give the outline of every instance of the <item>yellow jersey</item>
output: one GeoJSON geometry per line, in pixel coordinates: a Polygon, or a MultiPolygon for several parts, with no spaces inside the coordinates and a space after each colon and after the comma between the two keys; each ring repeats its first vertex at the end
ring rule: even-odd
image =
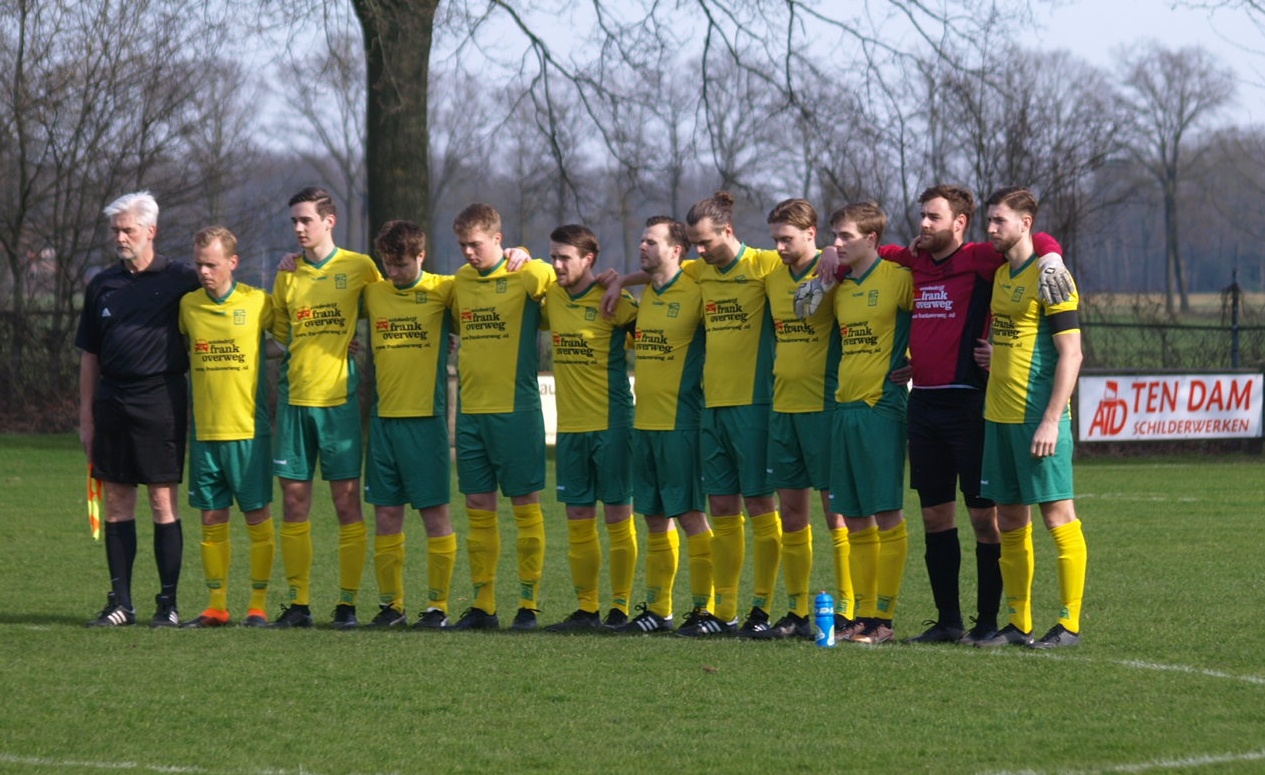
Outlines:
{"type": "Polygon", "coordinates": [[[836,401],[842,403],[861,401],[896,419],[904,419],[908,396],[906,386],[889,381],[888,374],[903,362],[908,346],[913,304],[912,274],[909,270],[880,258],[860,277],[846,276],[835,289],[834,312],[841,340],[842,354],[839,365],[836,401]]]}
{"type": "Polygon", "coordinates": [[[469,414],[507,413],[540,408],[538,376],[539,365],[537,335],[542,319],[541,304],[548,288],[557,281],[551,265],[537,260],[528,261],[516,272],[508,272],[503,258],[495,267],[482,272],[467,264],[459,269],[454,276],[456,299],[456,322],[461,341],[458,369],[460,380],[460,411],[469,414]]]}
{"type": "Polygon", "coordinates": [[[422,273],[413,285],[401,289],[387,279],[366,287],[365,298],[375,370],[375,411],[378,416],[394,418],[446,416],[449,335],[452,331],[451,307],[454,297],[454,277],[422,273]]]}
{"type": "Polygon", "coordinates": [[[202,288],[181,297],[179,308],[179,330],[187,339],[192,393],[194,438],[200,441],[232,441],[249,439],[268,434],[269,423],[265,398],[264,335],[273,325],[273,305],[268,293],[236,281],[226,296],[217,299],[202,288]]]}
{"type": "Polygon", "coordinates": [[[553,346],[553,365],[557,390],[557,431],[561,433],[578,433],[630,427],[632,417],[632,395],[629,385],[626,357],[626,342],[637,318],[637,301],[626,292],[621,295],[612,319],[601,315],[600,304],[605,289],[596,283],[574,296],[560,285],[554,284],[547,290],[545,310],[553,346]]]}
{"type": "Polygon", "coordinates": [[[771,398],[774,334],[765,291],[765,278],[783,264],[776,251],[754,249],[742,244],[735,259],[723,268],[698,260],[684,262],[681,270],[699,285],[703,297],[707,355],[704,365],[703,388],[707,408],[770,403],[771,398]]]}
{"type": "Polygon", "coordinates": [[[841,347],[839,332],[833,313],[833,303],[836,285],[827,291],[816,311],[806,319],[797,318],[794,308],[794,295],[800,287],[815,277],[818,258],[797,276],[787,265],[771,273],[765,281],[776,341],[773,369],[774,382],[773,410],[782,413],[809,413],[833,409],[841,347]]]}
{"type": "Polygon", "coordinates": [[[326,407],[340,405],[356,394],[358,375],[348,350],[360,312],[361,294],[365,287],[383,278],[369,256],[336,248],[329,256],[317,263],[309,262],[304,256],[292,272],[278,272],[274,283],[273,298],[275,312],[272,332],[275,339],[288,348],[282,362],[277,399],[296,406],[326,407]]]}
{"type": "MultiPolygon", "coordinates": [[[[1058,335],[1079,331],[1079,296],[1075,288],[1069,300],[1049,307],[1040,301],[1037,293],[1040,271],[1037,265],[1037,256],[1033,255],[1019,270],[1013,270],[1007,262],[995,272],[991,306],[992,317],[991,336],[993,351],[985,401],[984,419],[999,423],[1014,424],[1040,421],[1050,400],[1055,370],[1059,355],[1053,339],[1058,335]]],[[[1062,416],[1070,417],[1070,407],[1065,407],[1062,416]]]]}

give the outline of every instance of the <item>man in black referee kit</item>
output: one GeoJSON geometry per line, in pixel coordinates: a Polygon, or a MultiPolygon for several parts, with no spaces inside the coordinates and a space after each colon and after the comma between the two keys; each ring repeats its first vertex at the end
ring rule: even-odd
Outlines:
{"type": "Polygon", "coordinates": [[[97,477],[105,483],[105,546],[112,587],[105,607],[87,626],[106,627],[130,625],[136,622],[130,586],[137,545],[135,522],[138,484],[146,484],[154,525],[153,545],[161,588],[151,626],[178,626],[176,595],[183,548],[176,493],[183,474],[187,424],[188,389],[186,378],[188,360],[177,324],[181,296],[200,287],[194,267],[156,255],[153,243],[159,209],[151,193],[140,192],[123,195],[105,208],[119,263],[98,273],[87,286],[75,344],[80,350],[80,439],[97,477]]]}

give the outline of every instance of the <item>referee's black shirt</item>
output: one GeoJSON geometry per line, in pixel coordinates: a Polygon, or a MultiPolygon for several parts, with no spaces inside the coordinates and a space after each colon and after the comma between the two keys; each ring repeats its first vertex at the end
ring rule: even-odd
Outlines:
{"type": "Polygon", "coordinates": [[[179,303],[182,296],[200,287],[196,272],[191,266],[157,256],[145,271],[132,274],[121,261],[96,275],[86,289],[81,317],[75,340],[75,347],[98,356],[102,380],[116,383],[183,374],[188,371],[188,358],[178,326],[179,303]]]}

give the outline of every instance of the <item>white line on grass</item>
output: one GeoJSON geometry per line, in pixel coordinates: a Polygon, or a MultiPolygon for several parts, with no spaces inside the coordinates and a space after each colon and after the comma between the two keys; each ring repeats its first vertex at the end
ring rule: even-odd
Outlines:
{"type": "MultiPolygon", "coordinates": [[[[1038,770],[1034,769],[988,771],[980,775],[1096,775],[1114,773],[1143,773],[1151,771],[1203,767],[1246,762],[1265,761],[1265,749],[1240,753],[1207,754],[1177,759],[1164,758],[1144,762],[1128,763],[1085,769],[1038,770]]],[[[1045,654],[1043,658],[1081,662],[1103,662],[1129,668],[1152,671],[1179,673],[1265,686],[1265,677],[1252,675],[1240,675],[1198,667],[1150,662],[1140,660],[1100,659],[1063,654],[1045,654]]]]}
{"type": "Polygon", "coordinates": [[[1077,769],[1039,770],[1030,769],[1018,770],[990,771],[981,775],[1097,775],[1111,773],[1143,773],[1151,771],[1203,767],[1246,762],[1265,761],[1265,749],[1241,753],[1210,754],[1176,759],[1165,758],[1142,762],[1113,765],[1097,768],[1077,769]]]}
{"type": "Polygon", "coordinates": [[[1227,680],[1265,687],[1265,677],[1253,675],[1244,675],[1186,665],[1157,663],[1140,660],[1110,659],[1099,659],[1062,654],[1046,654],[1045,658],[1069,661],[1094,662],[1104,662],[1130,668],[1153,671],[1179,673],[1227,680]]]}
{"type": "Polygon", "coordinates": [[[1114,501],[1147,502],[1176,502],[1191,503],[1198,502],[1199,498],[1191,497],[1175,497],[1166,494],[1144,495],[1133,493],[1077,493],[1076,498],[1082,500],[1091,499],[1114,501]]]}
{"type": "MultiPolygon", "coordinates": [[[[150,764],[131,762],[90,761],[22,756],[0,752],[0,764],[13,764],[57,770],[83,771],[88,770],[169,773],[175,775],[321,775],[320,772],[302,767],[295,769],[267,768],[263,769],[229,770],[209,769],[205,767],[150,764]]],[[[358,775],[398,775],[398,773],[361,773],[358,775]]]]}

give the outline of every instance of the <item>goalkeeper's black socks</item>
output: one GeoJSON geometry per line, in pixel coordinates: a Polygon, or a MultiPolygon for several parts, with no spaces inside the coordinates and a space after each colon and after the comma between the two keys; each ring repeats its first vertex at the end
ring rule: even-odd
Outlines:
{"type": "Polygon", "coordinates": [[[976,543],[976,552],[978,591],[977,603],[978,617],[977,624],[996,627],[1003,591],[1003,585],[1000,564],[1001,548],[1000,544],[976,543]]]}
{"type": "Polygon", "coordinates": [[[131,598],[131,583],[132,571],[137,551],[137,543],[135,522],[130,520],[123,522],[106,522],[104,533],[107,564],[111,579],[111,588],[117,603],[130,611],[134,608],[131,598]]]}
{"type": "Polygon", "coordinates": [[[960,604],[959,579],[961,560],[961,552],[957,527],[945,531],[926,534],[925,559],[934,602],[938,612],[938,623],[947,627],[962,627],[962,618],[960,604]]]}
{"type": "Polygon", "coordinates": [[[183,551],[183,543],[181,521],[178,519],[171,523],[154,525],[154,551],[161,588],[161,594],[165,596],[174,604],[181,567],[183,551]]]}

